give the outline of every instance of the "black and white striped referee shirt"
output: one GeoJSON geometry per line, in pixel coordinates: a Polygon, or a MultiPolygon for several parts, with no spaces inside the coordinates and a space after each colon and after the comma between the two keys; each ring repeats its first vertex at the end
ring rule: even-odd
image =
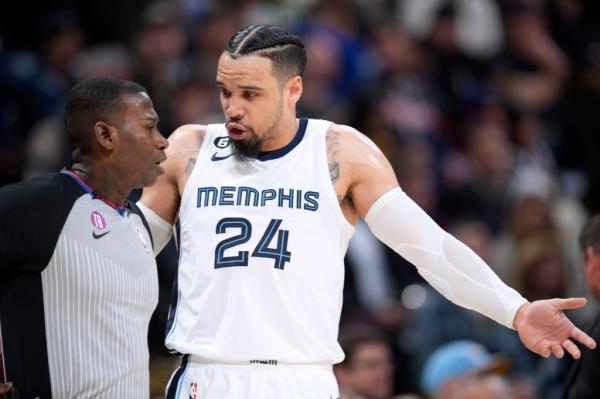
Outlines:
{"type": "Polygon", "coordinates": [[[140,211],[132,203],[125,209],[117,209],[94,196],[90,188],[75,175],[65,171],[0,188],[0,380],[13,381],[20,393],[20,398],[149,398],[149,389],[147,331],[150,318],[158,301],[158,281],[150,234],[140,211]]]}

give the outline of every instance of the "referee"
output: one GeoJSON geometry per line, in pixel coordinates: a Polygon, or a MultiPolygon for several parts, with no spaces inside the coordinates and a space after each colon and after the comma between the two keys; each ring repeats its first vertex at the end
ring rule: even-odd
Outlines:
{"type": "Polygon", "coordinates": [[[109,78],[97,78],[77,83],[68,94],[65,107],[65,125],[73,151],[73,163],[69,168],[34,179],[0,188],[0,388],[0,392],[13,386],[8,398],[149,398],[149,386],[147,336],[148,324],[158,298],[157,274],[149,229],[140,211],[126,199],[132,189],[152,185],[163,171],[160,165],[166,158],[164,151],[168,144],[157,129],[158,117],[145,88],[133,82],[109,78]]]}

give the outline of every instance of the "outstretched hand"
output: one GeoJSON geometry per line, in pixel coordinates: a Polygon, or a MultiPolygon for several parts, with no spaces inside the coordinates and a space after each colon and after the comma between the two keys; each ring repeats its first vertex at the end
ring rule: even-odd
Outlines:
{"type": "Polygon", "coordinates": [[[592,350],[597,346],[594,340],[574,325],[564,314],[563,310],[583,307],[588,301],[584,298],[570,298],[566,299],[553,299],[536,301],[522,305],[517,312],[514,321],[514,326],[517,331],[522,342],[530,350],[546,358],[553,354],[558,358],[563,358],[565,349],[576,360],[581,356],[581,352],[571,339],[578,341],[592,350]]]}

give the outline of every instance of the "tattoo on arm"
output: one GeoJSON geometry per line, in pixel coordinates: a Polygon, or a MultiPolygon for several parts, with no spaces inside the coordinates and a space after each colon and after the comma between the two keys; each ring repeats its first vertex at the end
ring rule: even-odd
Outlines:
{"type": "Polygon", "coordinates": [[[339,179],[340,175],[339,162],[335,161],[335,162],[328,163],[330,176],[332,183],[334,183],[339,179]]]}
{"type": "Polygon", "coordinates": [[[327,133],[326,139],[327,151],[328,165],[330,176],[332,183],[334,183],[339,180],[340,176],[340,167],[338,157],[340,149],[340,133],[333,131],[327,133]]]}
{"type": "Polygon", "coordinates": [[[188,161],[185,171],[185,173],[189,176],[190,176],[193,170],[194,166],[196,162],[196,158],[189,158],[188,161]]]}

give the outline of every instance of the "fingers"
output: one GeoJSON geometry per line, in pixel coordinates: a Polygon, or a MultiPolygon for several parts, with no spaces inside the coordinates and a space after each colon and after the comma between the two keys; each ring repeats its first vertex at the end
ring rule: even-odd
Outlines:
{"type": "Polygon", "coordinates": [[[551,343],[548,341],[544,341],[540,344],[538,352],[537,353],[543,357],[545,358],[549,358],[552,353],[551,347],[552,347],[551,343]]]}
{"type": "Polygon", "coordinates": [[[583,344],[590,349],[594,349],[596,346],[596,342],[589,336],[577,327],[573,327],[573,329],[570,335],[579,342],[583,344]]]}
{"type": "Polygon", "coordinates": [[[581,355],[581,353],[579,349],[571,340],[567,339],[562,343],[563,348],[575,359],[579,359],[581,355]]]}
{"type": "Polygon", "coordinates": [[[585,306],[587,302],[586,298],[556,298],[552,300],[554,306],[561,310],[570,309],[576,309],[585,306]]]}
{"type": "Polygon", "coordinates": [[[551,350],[555,357],[559,359],[563,357],[564,355],[564,351],[561,345],[555,344],[556,345],[552,345],[551,350]]]}

